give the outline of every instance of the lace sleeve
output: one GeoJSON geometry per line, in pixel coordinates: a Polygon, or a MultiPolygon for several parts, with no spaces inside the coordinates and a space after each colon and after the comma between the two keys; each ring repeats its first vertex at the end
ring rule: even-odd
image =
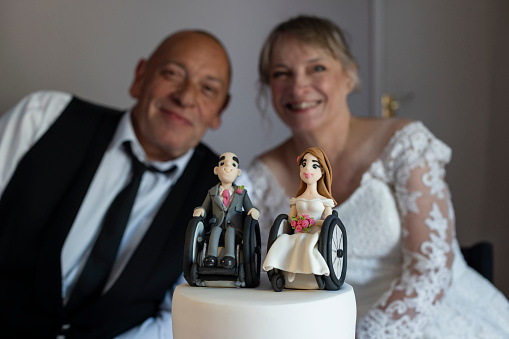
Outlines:
{"type": "Polygon", "coordinates": [[[420,123],[413,123],[396,133],[383,155],[383,161],[389,178],[394,184],[394,191],[402,222],[402,247],[403,259],[401,276],[392,283],[391,287],[364,317],[358,320],[357,338],[416,338],[421,336],[424,329],[434,315],[434,309],[440,302],[450,285],[452,274],[451,269],[453,258],[452,244],[455,236],[454,225],[454,214],[447,185],[444,180],[445,174],[444,166],[450,160],[450,149],[436,138],[420,123]]]}

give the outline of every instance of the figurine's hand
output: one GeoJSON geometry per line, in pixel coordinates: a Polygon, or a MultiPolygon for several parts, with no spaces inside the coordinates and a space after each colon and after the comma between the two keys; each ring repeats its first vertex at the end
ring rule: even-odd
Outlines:
{"type": "Polygon", "coordinates": [[[291,207],[290,211],[288,215],[288,224],[290,225],[293,220],[292,217],[297,217],[298,214],[297,211],[295,203],[294,205],[291,205],[291,207]]]}
{"type": "Polygon", "coordinates": [[[205,215],[205,211],[204,209],[200,207],[200,208],[195,209],[193,213],[193,217],[203,217],[205,215]]]}
{"type": "Polygon", "coordinates": [[[324,220],[317,220],[316,219],[314,227],[315,226],[319,226],[320,228],[323,224],[324,220]]]}
{"type": "Polygon", "coordinates": [[[252,208],[248,211],[248,215],[250,215],[254,220],[258,220],[260,212],[259,214],[259,212],[256,208],[252,208]]]}

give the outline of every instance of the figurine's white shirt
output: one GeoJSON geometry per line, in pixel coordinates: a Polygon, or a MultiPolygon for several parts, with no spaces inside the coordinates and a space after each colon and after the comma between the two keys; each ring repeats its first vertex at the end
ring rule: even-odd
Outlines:
{"type": "MultiPolygon", "coordinates": [[[[129,158],[121,148],[121,144],[127,140],[132,142],[133,153],[142,161],[162,170],[177,165],[177,171],[171,176],[150,171],[144,174],[130,218],[120,245],[118,255],[105,289],[109,289],[119,276],[147,230],[164,199],[183,172],[194,152],[194,148],[178,159],[167,162],[147,162],[145,154],[135,135],[131,122],[129,110],[122,117],[114,136],[103,157],[63,247],[61,255],[62,273],[62,295],[65,299],[69,294],[87,259],[97,235],[101,221],[110,203],[125,185],[129,178],[131,163],[129,158]]],[[[4,115],[0,120],[0,198],[18,163],[23,156],[39,139],[60,115],[73,97],[69,94],[61,92],[37,92],[28,96],[4,115]]],[[[171,301],[169,293],[162,308],[168,310],[166,327],[170,326],[171,335],[171,301]]],[[[146,332],[138,330],[138,334],[146,332]]],[[[162,313],[161,318],[165,317],[162,313]]]]}

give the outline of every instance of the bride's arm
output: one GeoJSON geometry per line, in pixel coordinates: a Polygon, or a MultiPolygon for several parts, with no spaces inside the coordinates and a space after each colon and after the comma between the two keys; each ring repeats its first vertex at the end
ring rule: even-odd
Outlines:
{"type": "Polygon", "coordinates": [[[291,218],[293,217],[297,217],[297,213],[296,206],[294,203],[292,206],[291,204],[291,208],[290,211],[288,215],[288,223],[292,224],[291,223],[293,219],[291,218]]]}
{"type": "Polygon", "coordinates": [[[322,226],[324,221],[328,216],[332,214],[332,208],[326,205],[324,211],[322,215],[322,219],[318,220],[315,220],[315,226],[322,226]]]}
{"type": "Polygon", "coordinates": [[[434,312],[450,285],[452,277],[451,267],[454,259],[452,244],[455,238],[454,223],[454,214],[447,185],[444,180],[445,173],[444,162],[432,154],[426,153],[421,160],[410,165],[404,163],[394,173],[396,198],[401,213],[403,238],[402,247],[403,259],[402,274],[393,283],[391,287],[371,310],[358,321],[357,334],[359,338],[410,338],[421,337],[424,330],[434,316],[434,312]]]}

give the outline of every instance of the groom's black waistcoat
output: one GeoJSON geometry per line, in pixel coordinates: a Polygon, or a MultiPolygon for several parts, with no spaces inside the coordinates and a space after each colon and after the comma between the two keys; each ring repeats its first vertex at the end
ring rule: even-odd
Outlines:
{"type": "Polygon", "coordinates": [[[71,324],[65,334],[67,338],[109,338],[143,322],[147,317],[156,316],[159,304],[166,293],[181,273],[184,241],[187,224],[191,218],[193,208],[200,205],[208,189],[217,183],[217,177],[212,173],[218,157],[203,144],[198,146],[184,173],[175,185],[160,209],[146,234],[119,278],[109,291],[73,314],[68,314],[62,306],[61,291],[61,265],[60,254],[65,240],[103,155],[115,132],[121,116],[120,112],[91,104],[74,98],[53,125],[22,159],[16,169],[0,200],[0,338],[16,337],[54,338],[64,324],[71,324]]]}

